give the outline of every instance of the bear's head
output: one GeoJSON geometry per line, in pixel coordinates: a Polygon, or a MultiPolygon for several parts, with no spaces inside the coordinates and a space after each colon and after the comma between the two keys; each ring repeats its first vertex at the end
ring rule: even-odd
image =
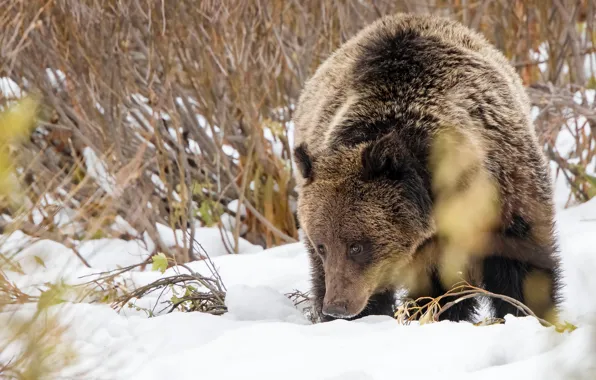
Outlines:
{"type": "Polygon", "coordinates": [[[306,236],[306,244],[314,264],[323,266],[325,275],[325,294],[322,313],[337,318],[351,318],[362,312],[373,294],[387,290],[394,290],[396,277],[400,269],[410,262],[415,251],[434,234],[434,227],[431,215],[432,202],[424,146],[405,146],[404,139],[394,133],[390,133],[374,141],[362,143],[353,146],[330,149],[323,153],[313,154],[304,143],[294,149],[294,158],[299,171],[299,190],[298,213],[300,224],[306,236]]]}

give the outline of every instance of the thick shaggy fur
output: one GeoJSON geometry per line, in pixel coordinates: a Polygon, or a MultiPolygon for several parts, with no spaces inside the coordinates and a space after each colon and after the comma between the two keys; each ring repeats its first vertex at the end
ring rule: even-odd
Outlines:
{"type": "MultiPolygon", "coordinates": [[[[542,153],[531,121],[529,102],[520,79],[503,55],[478,34],[453,21],[435,17],[399,14],[385,17],[367,27],[332,54],[306,83],[295,113],[295,160],[299,169],[296,174],[299,192],[298,215],[310,255],[315,310],[323,320],[338,318],[352,319],[371,314],[392,314],[395,290],[405,286],[413,298],[425,296],[438,297],[447,291],[439,276],[442,247],[433,214],[436,195],[432,191],[432,176],[429,160],[431,146],[438,133],[448,128],[454,128],[484,152],[477,168],[485,170],[498,186],[499,224],[492,230],[487,253],[479,259],[471,260],[467,280],[488,290],[526,302],[528,276],[538,274],[547,279],[543,289],[529,289],[547,295],[529,306],[541,316],[557,303],[558,265],[553,228],[552,188],[547,163],[542,153]]],[[[472,299],[458,305],[442,315],[442,319],[471,320],[477,303],[472,299]]],[[[502,301],[493,301],[496,317],[518,312],[502,301]]]]}

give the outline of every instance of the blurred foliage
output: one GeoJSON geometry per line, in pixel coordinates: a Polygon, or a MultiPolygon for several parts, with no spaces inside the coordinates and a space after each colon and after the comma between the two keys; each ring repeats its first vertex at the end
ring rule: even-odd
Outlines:
{"type": "MultiPolygon", "coordinates": [[[[62,302],[62,297],[69,288],[66,284],[52,284],[36,298],[23,292],[5,276],[5,270],[14,270],[14,266],[4,254],[0,254],[0,308],[4,337],[0,346],[0,352],[7,354],[12,351],[15,355],[7,362],[0,362],[0,377],[7,379],[15,379],[34,380],[51,378],[55,372],[72,363],[75,357],[74,351],[68,349],[69,345],[63,335],[64,327],[59,325],[54,316],[47,314],[47,308],[62,302]],[[35,301],[37,308],[33,313],[22,315],[18,313],[6,319],[7,313],[1,313],[9,305],[30,303],[35,301]]],[[[34,125],[38,104],[34,98],[26,97],[0,112],[0,194],[4,197],[10,197],[14,192],[18,192],[17,185],[13,180],[15,172],[10,147],[26,137],[34,125]]],[[[37,258],[38,262],[43,265],[41,259],[37,258]]]]}
{"type": "Polygon", "coordinates": [[[14,200],[15,193],[18,193],[18,184],[16,181],[17,176],[13,161],[11,158],[19,143],[27,138],[31,130],[35,125],[35,119],[38,105],[36,100],[30,97],[26,97],[15,104],[9,105],[0,115],[0,207],[7,207],[11,205],[14,200]]]}

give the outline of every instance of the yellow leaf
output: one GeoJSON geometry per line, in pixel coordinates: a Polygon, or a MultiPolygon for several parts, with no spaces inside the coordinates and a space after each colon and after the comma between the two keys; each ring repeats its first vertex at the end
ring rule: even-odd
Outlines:
{"type": "Polygon", "coordinates": [[[557,332],[562,333],[566,331],[572,332],[573,331],[578,327],[566,321],[562,324],[557,324],[555,328],[557,332]]]}
{"type": "Polygon", "coordinates": [[[38,104],[36,100],[29,98],[24,98],[14,105],[0,114],[0,142],[5,143],[12,140],[25,137],[34,124],[38,108],[38,104]]]}
{"type": "Polygon", "coordinates": [[[160,253],[159,253],[152,258],[152,270],[157,270],[161,272],[162,273],[164,273],[167,268],[168,264],[168,262],[167,258],[164,253],[160,253]]]}
{"type": "Polygon", "coordinates": [[[9,144],[27,136],[30,130],[34,125],[38,106],[36,101],[32,98],[22,98],[19,102],[0,113],[0,195],[10,195],[13,191],[14,185],[11,176],[13,172],[13,166],[8,149],[9,144]]]}

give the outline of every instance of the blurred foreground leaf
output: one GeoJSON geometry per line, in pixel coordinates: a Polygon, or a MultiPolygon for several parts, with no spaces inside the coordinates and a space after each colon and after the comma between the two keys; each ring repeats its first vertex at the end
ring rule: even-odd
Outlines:
{"type": "Polygon", "coordinates": [[[64,297],[68,289],[67,285],[63,283],[58,283],[56,284],[49,284],[48,289],[42,292],[37,305],[38,311],[40,311],[61,303],[64,302],[64,297]]]}
{"type": "Polygon", "coordinates": [[[0,196],[10,196],[14,189],[14,184],[11,180],[11,175],[14,169],[9,150],[9,145],[18,141],[26,137],[34,125],[39,103],[32,97],[22,99],[15,104],[0,113],[0,196]]]}

